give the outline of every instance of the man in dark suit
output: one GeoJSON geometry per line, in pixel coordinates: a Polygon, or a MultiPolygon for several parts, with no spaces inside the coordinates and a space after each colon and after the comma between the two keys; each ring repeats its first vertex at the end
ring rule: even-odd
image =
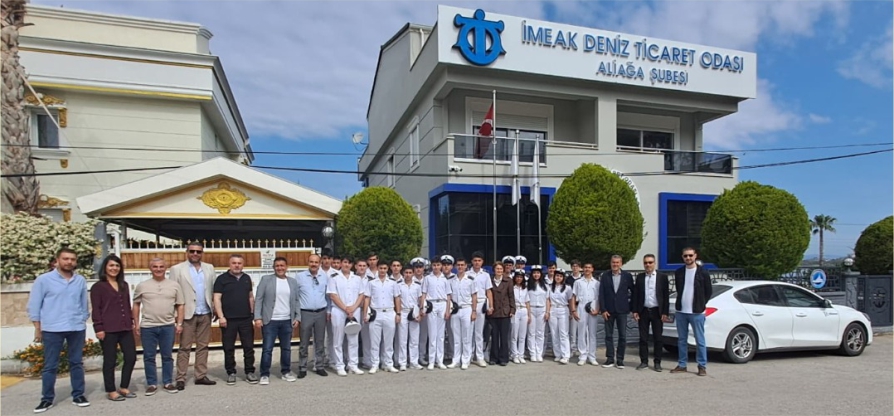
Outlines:
{"type": "Polygon", "coordinates": [[[626,333],[628,316],[633,306],[634,290],[634,282],[631,274],[621,270],[622,260],[621,256],[615,254],[611,259],[611,270],[603,273],[600,278],[599,301],[604,321],[606,352],[606,360],[603,365],[605,369],[616,365],[620,369],[624,368],[624,358],[626,347],[626,333]],[[617,355],[614,347],[613,338],[615,326],[617,327],[618,337],[617,355]]]}
{"type": "Polygon", "coordinates": [[[641,362],[637,370],[648,368],[649,347],[648,342],[649,330],[651,326],[653,340],[654,371],[662,372],[661,359],[663,344],[662,338],[663,332],[663,322],[667,320],[669,312],[669,281],[667,275],[656,271],[656,257],[652,254],[647,254],[643,260],[645,273],[637,274],[635,284],[635,297],[633,315],[639,326],[639,353],[641,362]]]}
{"type": "Polygon", "coordinates": [[[678,338],[678,365],[670,373],[687,373],[688,347],[687,339],[690,325],[692,329],[696,343],[696,358],[698,365],[698,376],[706,376],[707,354],[704,331],[706,303],[712,296],[712,283],[710,275],[702,266],[696,264],[696,250],[688,246],[681,252],[685,265],[675,271],[675,286],[677,294],[675,320],[678,338]]]}

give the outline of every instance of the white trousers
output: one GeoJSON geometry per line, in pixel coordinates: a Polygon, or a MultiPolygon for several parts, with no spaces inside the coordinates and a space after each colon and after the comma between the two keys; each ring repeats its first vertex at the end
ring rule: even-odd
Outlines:
{"type": "Polygon", "coordinates": [[[484,331],[486,320],[486,313],[482,313],[478,311],[476,320],[474,322],[474,353],[476,360],[486,360],[487,353],[485,350],[484,331]]]}
{"type": "Polygon", "coordinates": [[[528,308],[517,308],[515,314],[511,319],[511,331],[509,343],[510,351],[510,360],[517,358],[524,358],[525,345],[528,326],[528,308]]]}
{"type": "Polygon", "coordinates": [[[392,310],[388,312],[378,312],[375,320],[369,324],[371,368],[376,368],[383,363],[385,368],[392,367],[394,363],[392,358],[394,342],[395,324],[396,313],[392,310]]]}
{"type": "Polygon", "coordinates": [[[471,320],[471,307],[460,308],[457,314],[451,316],[451,326],[453,342],[453,364],[469,365],[471,360],[473,345],[473,323],[471,320]]]}
{"type": "Polygon", "coordinates": [[[409,310],[401,311],[401,320],[397,330],[398,348],[398,359],[397,363],[402,366],[413,365],[418,364],[419,354],[419,337],[420,323],[415,321],[409,321],[407,317],[409,310]]]}
{"type": "MultiPolygon", "coordinates": [[[[347,315],[342,309],[335,309],[332,313],[332,327],[334,346],[335,366],[336,370],[355,369],[358,363],[358,346],[359,340],[357,335],[350,336],[344,333],[344,329],[347,315]],[[345,353],[341,347],[347,338],[347,362],[345,362],[345,353]]],[[[359,321],[361,314],[359,307],[354,313],[354,318],[359,321]]]]}
{"type": "Polygon", "coordinates": [[[571,310],[569,307],[568,312],[568,333],[570,346],[572,353],[578,352],[578,346],[577,342],[578,338],[578,321],[575,321],[571,315],[571,310]]]}
{"type": "Polygon", "coordinates": [[[542,359],[544,350],[545,335],[545,331],[548,323],[546,322],[545,317],[546,307],[531,307],[532,317],[532,322],[529,323],[528,340],[528,348],[529,354],[532,359],[542,359]]]}
{"type": "Polygon", "coordinates": [[[429,351],[428,355],[429,359],[429,365],[434,364],[443,364],[444,356],[445,330],[446,321],[444,317],[446,310],[447,302],[433,302],[433,308],[431,313],[427,315],[428,335],[429,351]]]}
{"type": "Polygon", "coordinates": [[[428,324],[429,320],[428,315],[419,322],[419,332],[418,353],[420,364],[423,362],[427,362],[428,354],[429,339],[429,335],[428,324]]]}
{"type": "Polygon", "coordinates": [[[362,327],[360,335],[361,345],[362,350],[361,359],[362,364],[367,367],[371,367],[371,353],[370,324],[364,323],[360,321],[362,327]]]}
{"type": "Polygon", "coordinates": [[[592,315],[585,310],[585,303],[581,302],[578,306],[578,314],[581,320],[576,322],[578,330],[577,339],[578,348],[580,355],[580,360],[596,360],[597,338],[597,316],[592,315]]]}
{"type": "Polygon", "coordinates": [[[552,307],[549,320],[549,327],[552,340],[553,352],[555,356],[560,359],[571,359],[570,343],[568,331],[569,325],[568,321],[570,319],[568,307],[552,307]]]}

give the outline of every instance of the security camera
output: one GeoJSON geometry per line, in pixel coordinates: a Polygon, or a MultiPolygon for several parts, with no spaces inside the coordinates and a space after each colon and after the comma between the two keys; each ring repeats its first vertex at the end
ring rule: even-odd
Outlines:
{"type": "Polygon", "coordinates": [[[463,170],[463,168],[458,166],[452,165],[451,164],[448,168],[448,171],[452,173],[456,173],[464,171],[463,170]]]}

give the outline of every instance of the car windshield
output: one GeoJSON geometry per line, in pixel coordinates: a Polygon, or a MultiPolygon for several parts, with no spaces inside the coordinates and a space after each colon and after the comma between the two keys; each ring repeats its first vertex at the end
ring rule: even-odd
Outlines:
{"type": "MultiPolygon", "coordinates": [[[[712,284],[712,294],[710,300],[725,292],[731,289],[731,286],[722,284],[712,284]]],[[[675,297],[676,293],[675,291],[670,291],[670,297],[675,297]]]]}

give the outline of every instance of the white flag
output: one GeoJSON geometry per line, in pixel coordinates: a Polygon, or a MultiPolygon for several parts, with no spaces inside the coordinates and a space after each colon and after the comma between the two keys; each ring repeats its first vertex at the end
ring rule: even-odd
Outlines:
{"type": "Polygon", "coordinates": [[[520,184],[518,176],[519,160],[519,147],[518,134],[516,131],[516,136],[514,144],[514,149],[512,155],[511,163],[512,181],[512,205],[518,204],[521,198],[520,184]]]}
{"type": "Polygon", "coordinates": [[[534,150],[533,155],[533,171],[531,185],[531,200],[535,205],[540,206],[540,198],[539,161],[540,157],[539,150],[539,136],[537,136],[535,142],[534,150]]]}

